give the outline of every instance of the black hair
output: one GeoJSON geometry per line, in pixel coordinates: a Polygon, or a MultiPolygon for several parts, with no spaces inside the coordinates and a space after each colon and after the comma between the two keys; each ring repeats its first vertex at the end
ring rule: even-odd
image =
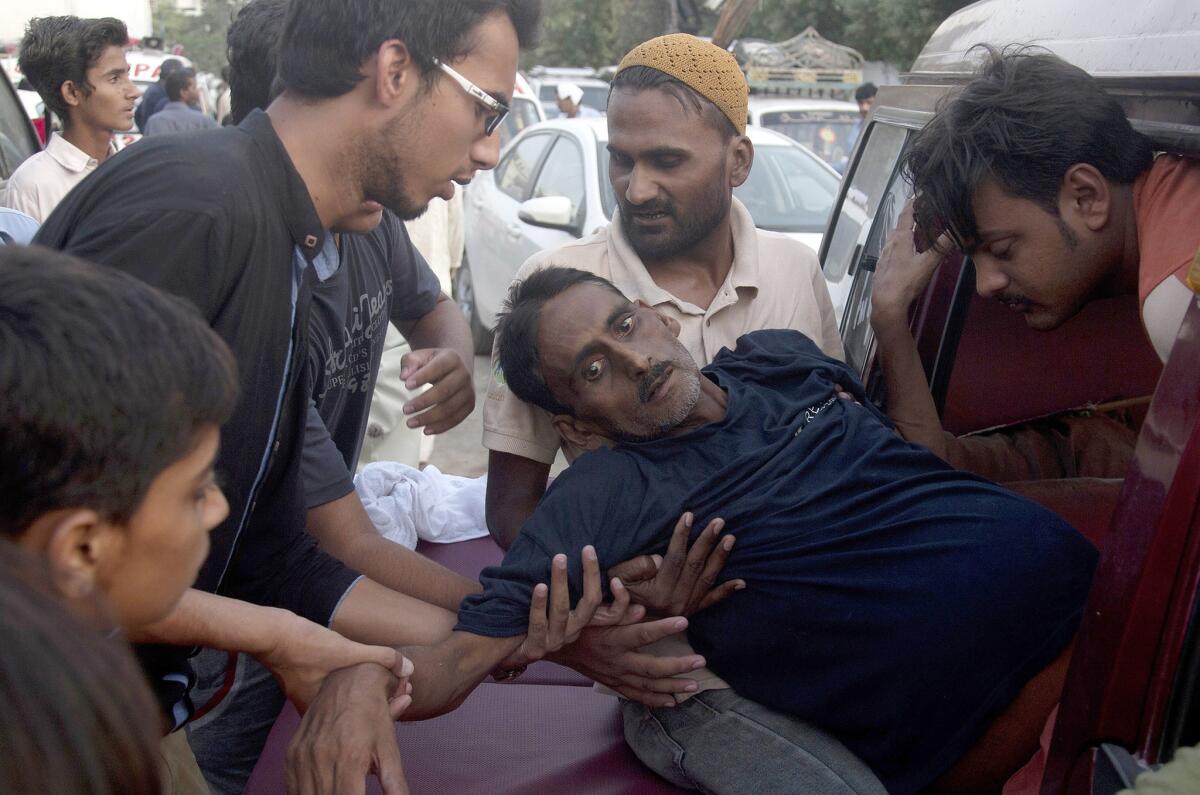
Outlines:
{"type": "Polygon", "coordinates": [[[278,46],[290,0],[253,0],[238,12],[226,35],[229,74],[231,118],[234,124],[238,124],[254,109],[265,109],[280,91],[276,77],[278,65],[278,46]]]}
{"type": "Polygon", "coordinates": [[[1058,198],[1063,178],[1071,166],[1082,163],[1093,165],[1109,182],[1129,184],[1153,163],[1151,141],[1133,129],[1120,106],[1087,72],[1050,54],[1025,47],[1011,47],[999,52],[987,47],[987,60],[964,89],[943,101],[931,121],[916,134],[902,161],[903,174],[914,185],[916,225],[929,241],[946,232],[956,246],[968,252],[977,243],[978,229],[971,201],[982,180],[991,177],[1010,195],[1032,201],[1058,217],[1058,198]]]}
{"type": "Polygon", "coordinates": [[[475,45],[473,33],[486,16],[499,12],[506,13],[512,22],[522,49],[535,45],[541,14],[541,0],[292,0],[287,14],[279,52],[278,74],[284,89],[306,97],[338,97],[351,91],[363,78],[362,67],[387,39],[402,40],[425,76],[432,80],[433,58],[448,63],[470,54],[475,45]]]}
{"type": "Polygon", "coordinates": [[[867,82],[858,86],[854,93],[855,101],[859,102],[876,96],[878,92],[877,86],[871,82],[867,82]]]}
{"type": "Polygon", "coordinates": [[[726,114],[711,101],[690,86],[673,76],[652,67],[638,65],[629,67],[617,73],[610,86],[610,97],[613,92],[620,90],[638,92],[649,89],[657,89],[667,93],[677,100],[684,110],[694,112],[720,133],[725,141],[739,134],[736,128],[726,114]]]}
{"type": "Polygon", "coordinates": [[[183,61],[177,58],[171,57],[163,60],[159,67],[159,81],[165,84],[166,80],[170,75],[179,70],[185,68],[183,61]]]}
{"type": "Polygon", "coordinates": [[[513,394],[525,402],[534,404],[554,415],[573,413],[571,409],[557,400],[546,383],[540,368],[537,340],[541,311],[547,302],[573,286],[590,283],[609,288],[624,298],[623,294],[609,281],[592,273],[572,268],[554,266],[539,270],[511,286],[503,311],[499,314],[496,331],[498,358],[504,381],[513,394]]]}
{"type": "Polygon", "coordinates": [[[190,302],[162,292],[121,271],[95,265],[40,247],[0,246],[0,440],[0,535],[19,536],[41,515],[62,508],[91,508],[107,520],[125,524],[136,510],[155,477],[193,449],[200,429],[228,421],[237,400],[237,374],[233,355],[190,302]]]}
{"type": "MultiPolygon", "coordinates": [[[[159,767],[160,717],[146,681],[128,646],[117,636],[106,636],[60,602],[53,592],[49,567],[44,559],[0,539],[0,663],[0,779],[0,793],[89,793],[93,795],[157,795],[163,791],[159,767]]],[[[84,614],[97,612],[91,601],[79,606],[84,614]]]]}
{"type": "Polygon", "coordinates": [[[164,79],[164,90],[168,99],[173,102],[180,101],[183,92],[191,81],[195,80],[196,74],[195,69],[188,67],[183,67],[172,72],[164,79]]]}
{"type": "Polygon", "coordinates": [[[81,18],[74,16],[38,17],[31,20],[21,41],[18,61],[19,67],[49,109],[66,120],[69,107],[62,97],[61,86],[70,80],[86,97],[93,88],[87,81],[87,71],[97,63],[105,50],[112,46],[126,47],[129,38],[125,23],[115,18],[81,18]]]}

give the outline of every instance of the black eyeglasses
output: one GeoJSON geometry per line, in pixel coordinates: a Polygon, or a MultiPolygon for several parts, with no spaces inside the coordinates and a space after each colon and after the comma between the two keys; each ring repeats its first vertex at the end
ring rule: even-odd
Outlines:
{"type": "Polygon", "coordinates": [[[451,78],[465,91],[472,97],[490,110],[493,115],[486,120],[484,129],[485,135],[491,135],[505,119],[510,111],[509,107],[499,101],[469,80],[447,65],[434,58],[432,63],[451,78]]]}

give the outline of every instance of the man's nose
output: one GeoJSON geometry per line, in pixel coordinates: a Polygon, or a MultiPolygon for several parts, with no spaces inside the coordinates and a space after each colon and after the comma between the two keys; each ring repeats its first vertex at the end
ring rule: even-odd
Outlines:
{"type": "Polygon", "coordinates": [[[489,170],[495,167],[498,161],[500,148],[499,130],[490,135],[483,136],[476,141],[471,150],[471,159],[476,170],[489,170]]]}
{"type": "Polygon", "coordinates": [[[650,357],[630,345],[621,345],[614,352],[614,357],[628,374],[635,378],[640,377],[648,371],[653,363],[650,357]]]}
{"type": "Polygon", "coordinates": [[[646,169],[639,167],[635,165],[631,171],[625,193],[626,200],[633,205],[643,205],[657,197],[658,187],[646,169]]]}
{"type": "Polygon", "coordinates": [[[1008,287],[1010,280],[998,267],[987,262],[983,258],[973,259],[976,271],[976,287],[978,294],[984,297],[993,297],[999,295],[1008,287]]]}

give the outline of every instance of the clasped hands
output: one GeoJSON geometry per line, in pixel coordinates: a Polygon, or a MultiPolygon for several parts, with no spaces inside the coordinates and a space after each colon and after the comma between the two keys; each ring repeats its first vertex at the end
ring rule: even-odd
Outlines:
{"type": "Polygon", "coordinates": [[[700,655],[658,656],[640,651],[643,647],[687,629],[687,617],[723,600],[746,586],[743,580],[717,581],[736,540],[732,534],[722,535],[724,520],[712,519],[689,548],[688,543],[695,517],[687,512],[677,521],[665,556],[643,555],[609,569],[612,603],[603,604],[599,564],[595,551],[590,545],[582,550],[583,594],[574,609],[570,609],[566,555],[556,555],[552,563],[550,585],[536,585],[531,602],[528,635],[518,650],[501,664],[500,669],[514,668],[545,657],[573,668],[627,698],[652,706],[674,706],[674,694],[692,692],[698,687],[693,680],[678,677],[705,666],[700,655]]]}

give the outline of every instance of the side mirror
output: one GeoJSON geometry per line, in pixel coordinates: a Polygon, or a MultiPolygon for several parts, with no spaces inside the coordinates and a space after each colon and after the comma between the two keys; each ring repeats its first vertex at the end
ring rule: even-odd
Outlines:
{"type": "Polygon", "coordinates": [[[518,207],[518,219],[533,226],[576,232],[573,218],[575,209],[570,199],[564,196],[546,196],[527,200],[518,207]]]}

